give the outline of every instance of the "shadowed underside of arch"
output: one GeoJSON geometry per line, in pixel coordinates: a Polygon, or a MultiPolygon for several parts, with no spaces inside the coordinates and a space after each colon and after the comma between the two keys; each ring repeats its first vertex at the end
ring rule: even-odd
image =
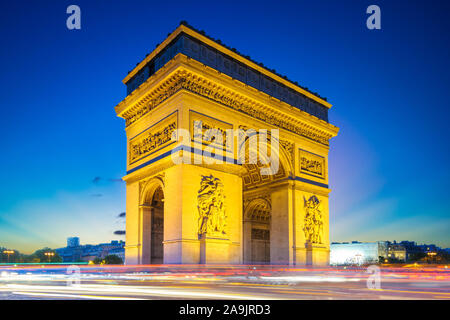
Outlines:
{"type": "Polygon", "coordinates": [[[278,172],[272,175],[261,175],[261,169],[269,166],[261,164],[258,160],[258,164],[243,164],[244,168],[247,170],[247,174],[243,175],[243,185],[244,189],[248,189],[257,187],[263,184],[272,182],[272,181],[280,179],[285,177],[286,175],[285,171],[282,165],[280,165],[278,172]]]}
{"type": "Polygon", "coordinates": [[[142,249],[141,264],[160,264],[164,262],[164,250],[163,246],[164,230],[164,203],[165,193],[163,181],[160,177],[154,177],[144,183],[141,192],[141,200],[140,198],[142,217],[142,233],[141,237],[142,249]]]}
{"type": "Polygon", "coordinates": [[[164,184],[162,179],[159,175],[150,179],[146,182],[144,184],[140,192],[140,204],[142,205],[146,205],[151,206],[156,192],[162,193],[163,196],[164,194],[164,184]]]}
{"type": "Polygon", "coordinates": [[[250,150],[248,146],[249,144],[248,138],[241,147],[245,147],[245,161],[243,166],[248,172],[242,176],[244,190],[255,188],[260,186],[286,177],[291,175],[292,169],[289,161],[286,155],[286,150],[278,143],[278,150],[274,150],[271,146],[269,142],[263,144],[262,147],[269,151],[272,159],[278,159],[277,171],[267,175],[261,173],[262,169],[266,169],[267,172],[270,167],[270,158],[261,154],[258,150],[251,150],[256,153],[258,161],[255,163],[250,163],[249,158],[250,150]],[[261,157],[263,161],[260,161],[261,157]]]}
{"type": "Polygon", "coordinates": [[[271,207],[270,203],[266,200],[262,198],[252,200],[245,209],[245,215],[244,219],[246,220],[255,221],[263,223],[270,223],[271,217],[271,207]]]}
{"type": "Polygon", "coordinates": [[[253,264],[266,264],[270,263],[270,245],[271,211],[271,204],[267,199],[261,198],[257,198],[250,201],[246,207],[244,213],[243,229],[244,263],[253,264]]]}

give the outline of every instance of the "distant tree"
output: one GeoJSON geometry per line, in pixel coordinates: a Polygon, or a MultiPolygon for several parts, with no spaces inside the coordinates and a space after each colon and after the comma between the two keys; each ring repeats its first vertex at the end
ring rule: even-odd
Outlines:
{"type": "Polygon", "coordinates": [[[107,264],[123,264],[123,259],[116,255],[107,255],[104,259],[104,263],[107,264]]]}
{"type": "Polygon", "coordinates": [[[445,251],[441,251],[440,253],[439,251],[439,255],[442,259],[441,261],[442,263],[446,263],[450,262],[450,255],[449,253],[445,251]]]}
{"type": "Polygon", "coordinates": [[[389,263],[394,264],[399,263],[403,263],[403,261],[398,259],[394,257],[389,257],[388,260],[389,263]]]}
{"type": "Polygon", "coordinates": [[[13,263],[20,262],[21,256],[23,256],[19,251],[6,248],[2,247],[0,247],[0,263],[13,263]],[[10,252],[13,251],[13,253],[10,252]]]}
{"type": "Polygon", "coordinates": [[[55,250],[54,250],[47,247],[43,248],[36,251],[28,258],[32,261],[29,262],[39,262],[44,263],[49,262],[53,263],[56,262],[62,262],[63,260],[58,254],[55,250]]]}
{"type": "Polygon", "coordinates": [[[427,257],[426,253],[422,252],[414,252],[416,253],[411,253],[409,256],[409,260],[412,262],[420,261],[427,257]]]}
{"type": "Polygon", "coordinates": [[[123,264],[123,260],[118,256],[113,254],[111,255],[109,255],[105,256],[102,260],[100,257],[96,257],[93,261],[94,264],[123,264]]]}
{"type": "Polygon", "coordinates": [[[94,264],[103,264],[103,260],[99,257],[96,257],[93,261],[94,264]]]}

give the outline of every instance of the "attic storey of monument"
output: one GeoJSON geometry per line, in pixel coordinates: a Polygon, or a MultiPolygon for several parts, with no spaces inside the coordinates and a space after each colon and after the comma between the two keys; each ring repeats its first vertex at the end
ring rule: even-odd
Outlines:
{"type": "Polygon", "coordinates": [[[127,142],[126,206],[126,264],[157,263],[156,256],[161,255],[163,263],[215,263],[327,264],[329,253],[328,160],[329,140],[338,134],[338,128],[328,122],[328,109],[332,106],[322,98],[289,81],[191,28],[182,24],[150,54],[129,73],[123,81],[127,86],[127,97],[115,107],[117,115],[125,119],[127,142]],[[224,161],[173,161],[173,153],[185,160],[192,160],[199,155],[213,157],[220,155],[224,161]],[[272,156],[277,158],[277,167],[273,166],[272,156]],[[238,161],[240,154],[244,159],[256,161],[238,161]],[[255,146],[251,143],[253,138],[259,143],[255,146]],[[160,201],[154,204],[155,194],[160,201]]]}

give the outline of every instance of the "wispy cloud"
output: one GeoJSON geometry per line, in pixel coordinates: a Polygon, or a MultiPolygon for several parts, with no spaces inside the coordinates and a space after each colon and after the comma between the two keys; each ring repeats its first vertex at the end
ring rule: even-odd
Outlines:
{"type": "Polygon", "coordinates": [[[79,236],[82,243],[97,243],[111,240],[111,234],[121,227],[116,226],[117,211],[125,207],[125,194],[123,185],[114,185],[104,186],[78,192],[60,192],[47,199],[37,199],[24,201],[19,205],[8,212],[0,214],[0,232],[1,236],[0,244],[28,252],[45,246],[54,247],[63,247],[68,236],[79,236]],[[102,194],[102,197],[92,197],[92,194],[102,194]]]}
{"type": "Polygon", "coordinates": [[[93,184],[99,184],[104,182],[105,183],[123,183],[124,181],[122,179],[118,178],[107,178],[96,176],[92,181],[93,184]]]}

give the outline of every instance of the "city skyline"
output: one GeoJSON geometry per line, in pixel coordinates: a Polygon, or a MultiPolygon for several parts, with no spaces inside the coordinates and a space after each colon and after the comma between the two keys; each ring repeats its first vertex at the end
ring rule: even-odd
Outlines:
{"type": "MultiPolygon", "coordinates": [[[[124,220],[118,217],[125,209],[125,185],[120,179],[125,173],[125,139],[123,135],[123,121],[115,116],[113,107],[125,96],[126,88],[121,82],[128,71],[159,43],[183,20],[232,47],[327,98],[332,105],[329,119],[343,130],[331,143],[330,162],[330,242],[396,239],[450,247],[449,216],[450,202],[445,192],[449,175],[447,164],[450,156],[444,139],[450,131],[446,123],[449,113],[445,105],[449,43],[428,35],[449,25],[444,13],[431,6],[424,9],[416,3],[379,1],[383,14],[383,28],[377,34],[365,29],[365,3],[342,7],[331,2],[327,4],[285,4],[282,10],[274,5],[268,14],[268,5],[244,4],[246,10],[253,10],[268,17],[265,22],[236,11],[237,20],[229,21],[230,9],[222,10],[213,17],[206,17],[181,4],[170,19],[155,15],[155,19],[145,19],[144,10],[131,7],[124,2],[102,4],[79,1],[83,16],[82,30],[71,32],[65,26],[65,4],[29,4],[31,10],[25,11],[11,3],[8,15],[1,13],[5,25],[0,32],[9,43],[8,50],[0,50],[3,71],[0,82],[5,93],[2,102],[5,114],[0,128],[6,156],[2,158],[2,178],[0,210],[0,245],[29,253],[45,246],[60,247],[70,235],[79,236],[86,243],[100,243],[113,239],[115,230],[123,229],[124,220]],[[327,19],[326,27],[321,25],[320,19],[327,19]],[[404,20],[415,22],[404,26],[404,20]],[[427,23],[431,19],[438,23],[432,25],[427,23]],[[275,27],[270,20],[280,21],[275,27]]],[[[157,11],[158,5],[141,4],[150,10],[157,11]]]]}

